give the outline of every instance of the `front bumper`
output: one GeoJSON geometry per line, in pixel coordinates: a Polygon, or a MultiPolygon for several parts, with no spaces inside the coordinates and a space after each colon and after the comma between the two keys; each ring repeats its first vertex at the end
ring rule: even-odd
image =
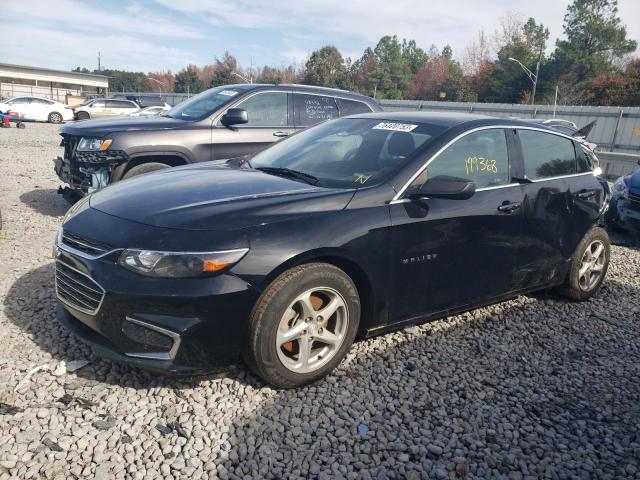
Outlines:
{"type": "Polygon", "coordinates": [[[54,170],[59,179],[70,186],[71,190],[84,193],[90,193],[105,186],[109,182],[111,174],[116,167],[130,160],[125,152],[116,150],[85,152],[77,151],[77,145],[80,137],[64,136],[61,144],[64,148],[64,156],[53,159],[54,165],[54,170]]]}
{"type": "Polygon", "coordinates": [[[56,244],[56,292],[60,303],[57,314],[61,323],[92,347],[98,355],[115,361],[166,374],[189,375],[219,372],[238,362],[241,349],[246,333],[250,311],[259,295],[258,291],[231,273],[223,273],[213,277],[193,279],[154,279],[138,275],[119,267],[116,262],[120,249],[94,258],[80,252],[71,253],[65,245],[56,244]],[[82,304],[89,298],[82,291],[82,281],[96,291],[104,294],[92,307],[82,304]],[[74,278],[79,279],[79,283],[74,283],[74,278]]]}

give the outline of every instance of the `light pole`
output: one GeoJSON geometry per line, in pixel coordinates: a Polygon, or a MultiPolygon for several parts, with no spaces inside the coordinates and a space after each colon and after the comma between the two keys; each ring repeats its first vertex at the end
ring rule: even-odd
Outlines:
{"type": "Polygon", "coordinates": [[[252,78],[248,78],[245,76],[238,73],[234,71],[232,71],[231,74],[236,76],[243,80],[245,82],[253,84],[252,83],[252,78]]]}
{"type": "Polygon", "coordinates": [[[159,86],[159,91],[161,98],[162,96],[162,87],[167,85],[164,83],[154,78],[150,77],[147,78],[150,80],[156,82],[159,86]]]}
{"type": "Polygon", "coordinates": [[[531,81],[532,81],[533,85],[531,104],[534,105],[537,86],[540,63],[539,60],[536,65],[536,72],[535,74],[518,60],[512,57],[509,57],[508,60],[518,63],[525,72],[531,81]]]}

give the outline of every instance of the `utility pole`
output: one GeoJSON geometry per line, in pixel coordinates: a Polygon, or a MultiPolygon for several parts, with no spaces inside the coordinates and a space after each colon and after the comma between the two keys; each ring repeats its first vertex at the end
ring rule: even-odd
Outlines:
{"type": "Polygon", "coordinates": [[[99,50],[98,55],[98,72],[102,71],[101,70],[101,53],[99,50]]]}

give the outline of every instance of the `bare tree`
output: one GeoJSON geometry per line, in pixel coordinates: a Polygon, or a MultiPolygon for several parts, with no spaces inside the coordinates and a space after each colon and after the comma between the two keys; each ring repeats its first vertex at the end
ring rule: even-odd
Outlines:
{"type": "Polygon", "coordinates": [[[471,43],[466,47],[463,55],[462,66],[465,75],[477,75],[491,60],[491,48],[489,42],[483,29],[478,32],[477,38],[471,41],[471,43]]]}
{"type": "Polygon", "coordinates": [[[512,45],[524,42],[524,30],[525,20],[522,13],[515,11],[509,11],[503,16],[499,18],[499,27],[494,31],[493,45],[493,49],[496,54],[506,45],[512,45]]]}

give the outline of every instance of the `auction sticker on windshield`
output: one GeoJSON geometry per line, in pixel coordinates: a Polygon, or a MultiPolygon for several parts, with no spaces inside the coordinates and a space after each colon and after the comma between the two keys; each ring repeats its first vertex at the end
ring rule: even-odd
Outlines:
{"type": "Polygon", "coordinates": [[[219,95],[231,96],[235,96],[238,92],[237,91],[229,90],[224,90],[220,92],[219,91],[219,95]]]}
{"type": "Polygon", "coordinates": [[[415,129],[419,125],[402,123],[390,122],[381,122],[371,129],[388,130],[395,131],[410,132],[415,129]]]}

